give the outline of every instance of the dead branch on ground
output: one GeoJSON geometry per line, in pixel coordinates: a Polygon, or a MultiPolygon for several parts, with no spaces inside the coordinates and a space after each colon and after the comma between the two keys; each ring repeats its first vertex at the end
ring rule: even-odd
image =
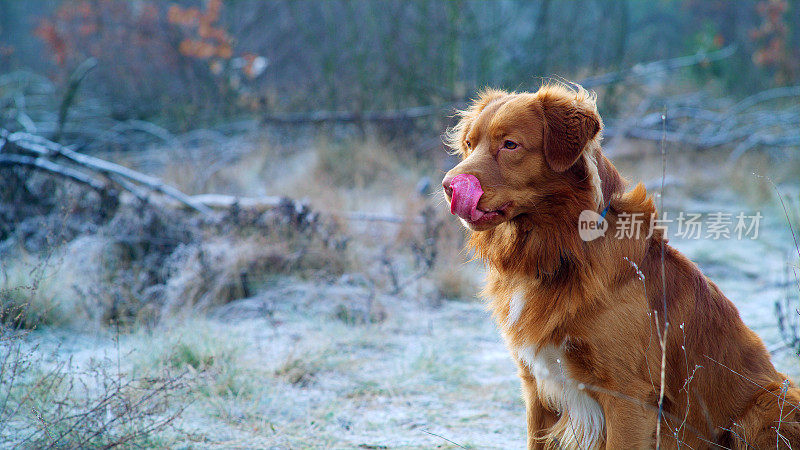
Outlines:
{"type": "MultiPolygon", "coordinates": [[[[116,204],[123,200],[117,197],[120,191],[128,192],[141,201],[171,207],[185,207],[207,215],[216,210],[228,211],[238,209],[263,212],[288,205],[295,211],[301,211],[309,208],[304,202],[276,196],[252,197],[241,197],[219,194],[205,194],[190,196],[154,177],[102,159],[75,151],[72,147],[62,145],[38,136],[22,132],[11,133],[0,127],[0,166],[13,166],[28,167],[84,185],[98,192],[103,198],[115,200],[116,204]],[[152,198],[153,193],[160,194],[165,198],[152,198]]],[[[409,222],[419,224],[425,223],[421,217],[409,218],[387,214],[376,214],[356,211],[345,213],[343,218],[354,221],[381,222],[400,224],[409,222]]]]}
{"type": "Polygon", "coordinates": [[[641,112],[634,121],[627,123],[610,120],[603,133],[607,137],[625,136],[629,138],[685,144],[698,149],[709,149],[729,145],[734,146],[728,161],[734,163],[746,152],[759,146],[775,150],[800,146],[800,133],[797,129],[800,122],[800,108],[797,101],[800,96],[800,86],[773,88],[754,94],[732,105],[723,105],[722,101],[709,99],[704,95],[697,94],[665,99],[645,99],[636,110],[641,112]],[[665,107],[669,112],[666,116],[666,135],[661,129],[662,114],[665,107]]]}
{"type": "Polygon", "coordinates": [[[133,190],[131,183],[171,198],[201,213],[208,214],[212,211],[204,205],[196,202],[190,197],[177,189],[164,183],[159,179],[108,161],[78,152],[67,146],[64,146],[39,136],[21,132],[10,133],[6,130],[0,128],[0,156],[4,157],[3,162],[7,165],[28,165],[81,182],[106,193],[108,184],[100,177],[106,177],[107,180],[123,179],[129,183],[114,183],[123,189],[136,194],[140,193],[133,190]]]}
{"type": "Polygon", "coordinates": [[[654,74],[711,62],[724,59],[733,55],[737,49],[737,45],[730,45],[721,49],[710,52],[700,51],[696,54],[644,63],[637,64],[630,68],[623,70],[604,74],[583,79],[578,83],[586,88],[590,88],[622,81],[633,78],[637,78],[650,76],[654,74]]]}

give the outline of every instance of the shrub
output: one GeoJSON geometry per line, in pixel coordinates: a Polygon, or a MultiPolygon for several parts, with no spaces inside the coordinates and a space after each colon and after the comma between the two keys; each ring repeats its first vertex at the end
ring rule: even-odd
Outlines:
{"type": "Polygon", "coordinates": [[[1,328],[0,336],[0,398],[4,399],[0,406],[0,441],[14,448],[108,448],[120,446],[141,447],[169,447],[162,434],[184,410],[187,387],[185,374],[165,374],[137,378],[119,370],[118,360],[107,358],[96,360],[88,367],[80,368],[57,357],[45,357],[37,349],[29,346],[24,335],[10,333],[7,328],[1,328]]]}

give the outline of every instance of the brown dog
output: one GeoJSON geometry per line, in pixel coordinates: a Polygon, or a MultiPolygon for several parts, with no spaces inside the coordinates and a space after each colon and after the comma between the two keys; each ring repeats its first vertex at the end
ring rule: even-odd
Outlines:
{"type": "Polygon", "coordinates": [[[688,259],[668,245],[662,231],[650,225],[657,213],[642,184],[625,193],[623,179],[600,149],[602,124],[592,95],[581,89],[549,84],[533,94],[486,90],[464,112],[451,134],[451,146],[464,160],[445,175],[443,186],[452,210],[471,231],[468,244],[488,265],[488,278],[484,293],[519,369],[527,410],[528,448],[653,448],[657,441],[665,448],[800,448],[800,391],[771,364],[769,355],[759,337],[743,324],[734,305],[688,259]],[[597,224],[608,228],[604,236],[587,242],[579,237],[579,218],[584,210],[606,214],[597,224]],[[643,224],[639,234],[617,238],[616,230],[623,225],[622,215],[640,214],[643,224]],[[662,341],[665,348],[662,396],[662,341]],[[664,342],[665,316],[670,325],[664,342]]]}

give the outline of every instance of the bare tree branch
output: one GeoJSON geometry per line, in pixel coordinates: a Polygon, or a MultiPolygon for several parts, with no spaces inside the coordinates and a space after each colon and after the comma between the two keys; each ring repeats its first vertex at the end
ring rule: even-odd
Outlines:
{"type": "Polygon", "coordinates": [[[710,62],[727,58],[731,56],[736,52],[737,45],[730,45],[721,49],[715,51],[709,52],[702,51],[695,54],[691,55],[639,64],[627,69],[587,78],[583,79],[578,83],[586,88],[590,88],[620,81],[631,78],[647,76],[658,73],[710,62]]]}
{"type": "Polygon", "coordinates": [[[191,197],[175,188],[164,183],[157,178],[138,172],[117,164],[98,158],[74,151],[72,148],[61,145],[41,137],[22,132],[10,133],[0,133],[0,151],[5,150],[9,143],[14,146],[16,150],[35,154],[42,158],[51,158],[60,157],[68,160],[73,163],[91,170],[108,176],[115,175],[143,185],[149,189],[160,193],[205,214],[211,213],[211,209],[202,204],[194,202],[191,197]]]}
{"type": "Polygon", "coordinates": [[[446,110],[451,109],[460,103],[421,106],[389,111],[369,111],[363,112],[341,111],[319,111],[307,113],[297,113],[278,115],[267,115],[262,118],[263,122],[277,124],[316,124],[330,122],[348,123],[353,122],[385,122],[414,119],[436,115],[446,110]]]}
{"type": "Polygon", "coordinates": [[[6,154],[0,154],[0,165],[7,165],[28,166],[67,178],[73,181],[90,186],[92,189],[103,192],[107,190],[108,186],[104,183],[84,174],[82,172],[66,167],[57,164],[44,158],[36,158],[22,155],[6,154]]]}

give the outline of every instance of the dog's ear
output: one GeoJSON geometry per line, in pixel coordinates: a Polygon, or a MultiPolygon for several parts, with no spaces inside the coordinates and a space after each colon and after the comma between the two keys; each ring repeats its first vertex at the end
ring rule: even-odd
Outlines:
{"type": "Polygon", "coordinates": [[[588,141],[595,137],[602,127],[592,101],[588,106],[574,95],[570,97],[544,95],[540,99],[545,119],[543,148],[544,156],[550,168],[557,172],[563,172],[573,165],[577,160],[588,141]]]}

